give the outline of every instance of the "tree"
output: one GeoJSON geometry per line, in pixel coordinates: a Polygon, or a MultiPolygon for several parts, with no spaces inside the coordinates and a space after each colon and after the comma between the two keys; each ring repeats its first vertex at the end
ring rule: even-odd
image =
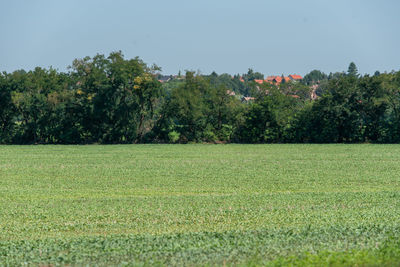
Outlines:
{"type": "Polygon", "coordinates": [[[12,93],[12,89],[8,81],[8,75],[5,73],[0,73],[0,143],[8,143],[11,141],[13,128],[13,122],[12,120],[15,115],[15,108],[12,102],[11,93],[12,93]]]}
{"type": "Polygon", "coordinates": [[[254,83],[254,79],[262,79],[263,75],[250,69],[243,75],[217,74],[203,75],[187,72],[186,77],[162,84],[157,81],[157,66],[148,67],[140,58],[125,59],[121,52],[113,52],[107,56],[101,55],[74,60],[69,72],[64,73],[51,69],[37,68],[28,72],[21,70],[10,73],[0,73],[0,143],[127,143],[150,142],[195,142],[232,141],[253,143],[274,142],[367,142],[394,143],[400,141],[400,72],[394,72],[360,76],[353,61],[349,66],[348,72],[331,73],[327,76],[319,70],[312,70],[300,83],[284,82],[280,84],[254,83]],[[320,97],[310,102],[311,88],[320,97]],[[243,102],[240,94],[254,97],[243,102]]]}
{"type": "Polygon", "coordinates": [[[258,72],[254,72],[253,69],[249,68],[247,74],[243,74],[242,76],[244,80],[248,81],[252,81],[256,79],[264,79],[264,75],[262,73],[258,72]]]}
{"type": "Polygon", "coordinates": [[[123,143],[140,142],[145,133],[151,130],[153,126],[149,121],[152,121],[154,113],[154,107],[161,94],[161,84],[156,80],[152,69],[148,67],[143,61],[138,58],[126,60],[121,52],[113,52],[106,59],[104,55],[97,55],[93,58],[87,57],[83,59],[74,61],[72,75],[76,83],[75,89],[80,117],[80,123],[83,127],[89,142],[116,143],[123,143]]]}
{"type": "Polygon", "coordinates": [[[312,70],[311,72],[305,75],[302,81],[304,83],[307,85],[310,85],[318,83],[321,81],[328,79],[328,76],[324,73],[319,70],[312,70]]]}
{"type": "MultiPolygon", "coordinates": [[[[185,82],[172,89],[170,94],[164,104],[162,114],[157,123],[156,132],[159,139],[165,141],[171,140],[171,137],[179,136],[180,142],[201,141],[205,141],[209,142],[218,140],[229,141],[233,131],[233,127],[239,107],[239,101],[233,96],[227,94],[228,89],[225,85],[227,75],[222,75],[222,81],[217,74],[213,74],[207,77],[197,75],[193,72],[187,72],[185,82]]],[[[233,79],[229,76],[229,82],[233,79]]]]}
{"type": "Polygon", "coordinates": [[[16,131],[14,137],[14,141],[18,143],[54,143],[63,142],[59,137],[63,127],[61,118],[64,114],[63,104],[68,97],[67,89],[69,86],[69,79],[67,75],[58,73],[57,71],[51,68],[48,70],[37,67],[32,71],[25,73],[15,72],[10,75],[10,81],[14,89],[12,93],[12,101],[18,114],[15,118],[16,131]]]}
{"type": "Polygon", "coordinates": [[[315,101],[309,106],[301,111],[297,116],[294,126],[297,137],[297,141],[301,140],[305,142],[331,143],[354,142],[363,142],[365,135],[365,124],[362,116],[360,112],[363,104],[363,95],[359,88],[358,79],[354,76],[348,76],[331,80],[328,85],[327,91],[322,97],[315,101]]]}
{"type": "Polygon", "coordinates": [[[244,120],[240,126],[239,126],[235,135],[239,142],[250,143],[270,143],[278,141],[280,131],[274,112],[270,97],[265,97],[254,103],[250,105],[248,109],[244,115],[244,120]]]}
{"type": "Polygon", "coordinates": [[[351,76],[357,77],[358,75],[358,71],[355,63],[353,62],[352,61],[349,65],[347,73],[350,77],[351,76]]]}
{"type": "Polygon", "coordinates": [[[205,114],[205,108],[203,100],[203,93],[207,91],[208,83],[200,76],[196,76],[193,72],[187,71],[186,73],[185,82],[172,89],[169,96],[163,105],[161,115],[157,123],[156,132],[157,136],[162,139],[168,142],[168,134],[172,132],[176,132],[179,134],[181,142],[193,141],[197,141],[201,140],[202,130],[206,127],[205,114]]]}

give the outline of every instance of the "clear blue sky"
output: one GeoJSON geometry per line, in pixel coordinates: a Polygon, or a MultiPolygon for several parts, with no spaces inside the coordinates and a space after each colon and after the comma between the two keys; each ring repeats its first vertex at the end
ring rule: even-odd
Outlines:
{"type": "Polygon", "coordinates": [[[327,73],[346,70],[351,60],[356,63],[360,73],[372,73],[376,70],[385,71],[400,70],[400,0],[394,0],[296,0],[269,1],[265,0],[154,0],[150,1],[122,0],[58,0],[5,0],[0,2],[0,70],[11,71],[18,69],[32,69],[36,66],[47,67],[52,66],[62,71],[76,58],[120,50],[129,58],[138,56],[148,63],[161,66],[164,74],[173,74],[185,69],[198,70],[205,74],[215,71],[219,73],[245,73],[249,67],[268,75],[297,73],[303,75],[314,69],[319,69],[327,73]]]}

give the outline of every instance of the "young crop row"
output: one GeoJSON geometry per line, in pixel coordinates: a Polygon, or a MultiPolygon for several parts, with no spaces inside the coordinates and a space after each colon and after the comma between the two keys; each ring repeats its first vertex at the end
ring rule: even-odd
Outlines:
{"type": "Polygon", "coordinates": [[[246,264],[278,265],[282,264],[297,263],[329,261],[333,262],[345,260],[349,262],[357,260],[355,263],[371,262],[387,264],[400,259],[400,226],[390,227],[373,225],[367,226],[360,225],[356,227],[341,227],[315,228],[309,227],[272,230],[213,232],[193,233],[162,235],[118,235],[34,240],[0,241],[0,262],[4,265],[20,265],[21,263],[45,265],[71,264],[76,265],[88,264],[93,265],[144,265],[197,265],[246,264]]]}

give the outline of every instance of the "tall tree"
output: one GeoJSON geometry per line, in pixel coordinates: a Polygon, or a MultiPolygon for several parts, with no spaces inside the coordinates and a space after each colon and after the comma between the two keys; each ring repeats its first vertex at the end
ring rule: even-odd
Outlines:
{"type": "Polygon", "coordinates": [[[325,80],[329,77],[327,75],[319,70],[312,70],[310,73],[306,74],[302,80],[302,82],[308,85],[312,85],[313,84],[318,83],[323,80],[325,80]]]}
{"type": "Polygon", "coordinates": [[[145,125],[151,127],[153,125],[147,125],[146,121],[151,119],[154,114],[154,106],[161,93],[161,84],[157,81],[150,68],[141,60],[137,58],[126,60],[121,52],[113,52],[106,58],[102,55],[97,55],[92,58],[87,57],[81,60],[75,60],[73,66],[73,76],[76,81],[75,89],[81,113],[81,122],[92,141],[107,143],[124,143],[139,142],[145,133],[145,125]]]}
{"type": "Polygon", "coordinates": [[[8,81],[8,75],[5,73],[0,73],[0,143],[9,143],[11,140],[13,128],[13,124],[12,119],[15,114],[15,109],[12,100],[11,95],[12,89],[8,81]]]}
{"type": "Polygon", "coordinates": [[[358,76],[358,70],[355,63],[353,62],[352,61],[349,65],[347,73],[350,76],[354,76],[354,77],[358,76]]]}

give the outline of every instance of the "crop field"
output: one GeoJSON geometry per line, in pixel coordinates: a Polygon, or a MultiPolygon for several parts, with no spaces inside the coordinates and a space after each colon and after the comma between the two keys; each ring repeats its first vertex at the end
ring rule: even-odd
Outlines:
{"type": "Polygon", "coordinates": [[[37,265],[107,266],[112,265],[256,265],[279,266],[291,265],[400,266],[400,145],[200,145],[133,145],[47,146],[0,146],[0,266],[37,265]]]}

